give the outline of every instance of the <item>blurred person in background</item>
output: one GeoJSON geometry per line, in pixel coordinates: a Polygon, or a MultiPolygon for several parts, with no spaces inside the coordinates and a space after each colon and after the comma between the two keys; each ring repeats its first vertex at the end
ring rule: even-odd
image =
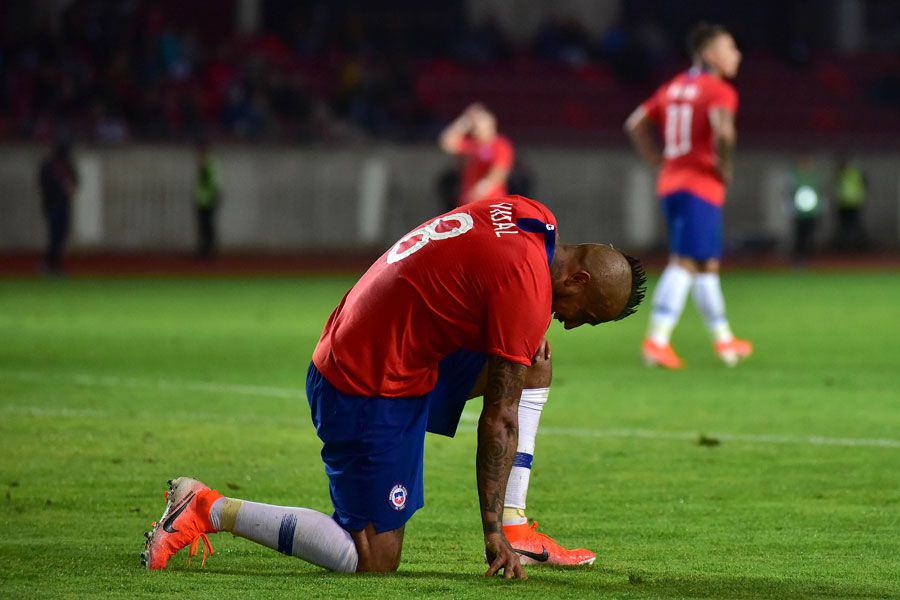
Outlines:
{"type": "Polygon", "coordinates": [[[484,198],[501,196],[507,194],[507,183],[514,161],[514,149],[509,139],[498,133],[496,116],[479,103],[473,103],[458,117],[442,131],[439,140],[440,147],[447,153],[464,157],[462,180],[458,204],[461,206],[484,198]]]}
{"type": "MultiPolygon", "coordinates": [[[[442,210],[448,212],[459,206],[460,191],[462,182],[463,159],[458,156],[453,156],[454,161],[441,171],[435,181],[435,186],[442,210]]],[[[534,171],[520,157],[516,157],[515,161],[507,179],[507,194],[529,197],[533,196],[534,182],[534,171]]]]}
{"type": "Polygon", "coordinates": [[[814,156],[808,152],[803,152],[798,156],[791,172],[790,201],[790,207],[794,224],[794,240],[792,256],[796,263],[801,264],[808,262],[814,253],[815,245],[815,236],[822,210],[823,199],[821,193],[819,175],[814,156]]]}
{"type": "Polygon", "coordinates": [[[841,251],[852,250],[865,250],[868,246],[868,239],[862,221],[862,212],[867,199],[868,184],[866,176],[862,169],[857,164],[846,157],[842,157],[839,161],[834,180],[834,198],[837,209],[838,222],[834,240],[834,248],[841,251]]]}
{"type": "Polygon", "coordinates": [[[689,292],[693,291],[695,302],[713,339],[715,352],[729,367],[752,354],[751,342],[734,337],[727,318],[719,277],[720,259],[723,250],[722,233],[722,212],[727,186],[732,182],[734,149],[736,142],[735,116],[738,104],[738,92],[726,81],[737,74],[742,56],[732,36],[723,26],[701,22],[690,31],[687,41],[693,60],[692,67],[661,86],[649,99],[635,109],[624,125],[636,150],[649,164],[660,168],[656,189],[668,224],[670,259],[655,290],[649,328],[642,346],[643,358],[648,365],[677,369],[685,365],[669,343],[672,333],[680,318],[689,292]],[[658,130],[665,146],[660,150],[656,136],[658,130]]]}
{"type": "Polygon", "coordinates": [[[51,153],[39,166],[39,184],[42,200],[42,207],[48,230],[47,247],[44,260],[44,268],[47,273],[53,275],[62,275],[64,270],[63,256],[65,243],[70,229],[72,203],[78,187],[79,179],[71,154],[71,143],[66,139],[61,139],[56,144],[51,153]]]}
{"type": "Polygon", "coordinates": [[[215,255],[217,238],[216,231],[216,213],[221,197],[221,191],[217,168],[214,161],[210,158],[208,144],[205,140],[197,144],[196,155],[196,180],[194,190],[194,199],[196,206],[197,230],[198,235],[197,246],[197,257],[203,259],[210,259],[215,255]]]}

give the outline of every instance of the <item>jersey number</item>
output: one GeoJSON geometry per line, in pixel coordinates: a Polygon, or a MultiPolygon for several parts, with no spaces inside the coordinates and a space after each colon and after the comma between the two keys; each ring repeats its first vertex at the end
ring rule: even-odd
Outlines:
{"type": "Polygon", "coordinates": [[[693,112],[693,105],[686,103],[671,103],[666,106],[665,141],[664,157],[668,159],[674,159],[688,154],[691,149],[691,132],[693,112]]]}
{"type": "Polygon", "coordinates": [[[421,249],[432,240],[441,240],[456,237],[463,234],[472,229],[473,225],[473,218],[467,213],[458,213],[443,216],[436,219],[430,223],[407,234],[396,243],[389,252],[387,258],[387,263],[392,264],[404,259],[421,249]]]}

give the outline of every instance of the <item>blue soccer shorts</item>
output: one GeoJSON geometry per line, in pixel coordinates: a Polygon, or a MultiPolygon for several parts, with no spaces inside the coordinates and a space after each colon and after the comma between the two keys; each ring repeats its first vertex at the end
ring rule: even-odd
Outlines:
{"type": "Polygon", "coordinates": [[[342,394],[331,385],[311,362],[307,378],[307,393],[313,422],[323,445],[321,454],[324,462],[334,509],[333,517],[340,526],[351,532],[364,529],[370,521],[378,533],[400,528],[424,503],[423,478],[424,442],[426,431],[453,436],[468,396],[486,362],[485,354],[462,350],[448,356],[440,362],[438,381],[434,389],[424,396],[409,398],[363,397],[342,394]]]}
{"type": "Polygon", "coordinates": [[[685,190],[666,195],[662,199],[662,206],[667,223],[670,253],[702,261],[721,257],[723,249],[722,222],[722,209],[698,196],[685,190]]]}

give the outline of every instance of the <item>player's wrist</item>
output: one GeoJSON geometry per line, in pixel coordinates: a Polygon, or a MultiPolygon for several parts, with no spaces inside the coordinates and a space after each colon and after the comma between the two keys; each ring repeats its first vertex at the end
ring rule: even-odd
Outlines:
{"type": "Polygon", "coordinates": [[[490,521],[483,521],[483,533],[485,538],[496,536],[502,536],[503,532],[502,523],[498,520],[492,520],[490,521]]]}
{"type": "Polygon", "coordinates": [[[506,548],[512,548],[504,534],[502,533],[495,533],[485,534],[483,540],[485,548],[493,553],[500,553],[506,548]]]}

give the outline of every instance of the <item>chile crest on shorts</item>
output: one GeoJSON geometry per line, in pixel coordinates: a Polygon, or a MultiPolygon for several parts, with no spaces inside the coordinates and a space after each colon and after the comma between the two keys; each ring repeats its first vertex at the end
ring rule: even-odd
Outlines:
{"type": "Polygon", "coordinates": [[[404,485],[397,483],[390,491],[388,499],[390,504],[394,510],[400,511],[405,508],[408,496],[407,490],[404,485]]]}

